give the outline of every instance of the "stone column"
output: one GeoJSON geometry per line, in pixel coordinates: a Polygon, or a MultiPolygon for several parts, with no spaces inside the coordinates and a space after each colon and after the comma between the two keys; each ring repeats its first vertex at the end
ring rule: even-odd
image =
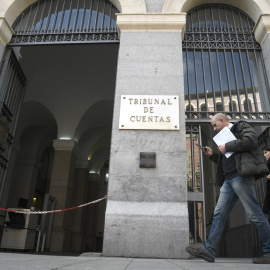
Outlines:
{"type": "MultiPolygon", "coordinates": [[[[73,184],[72,195],[72,206],[77,206],[83,204],[87,202],[87,187],[89,175],[89,172],[91,168],[91,161],[87,160],[78,160],[76,163],[75,175],[73,184]]],[[[77,222],[71,222],[70,226],[71,234],[71,251],[77,252],[81,252],[85,251],[86,244],[86,240],[84,228],[86,219],[87,212],[84,207],[78,209],[72,210],[70,214],[70,219],[77,222]]]]}
{"type": "MultiPolygon", "coordinates": [[[[53,140],[53,146],[55,150],[53,163],[52,168],[52,172],[49,192],[52,197],[56,198],[56,209],[62,209],[71,207],[71,202],[73,183],[75,167],[75,153],[77,145],[75,141],[71,140],[53,140]]],[[[63,212],[54,214],[54,220],[51,239],[50,251],[55,252],[61,252],[70,250],[70,211],[63,212]]]]}
{"type": "MultiPolygon", "coordinates": [[[[258,43],[259,42],[260,43],[262,50],[263,57],[266,70],[266,74],[269,82],[270,82],[270,14],[261,14],[254,28],[254,35],[258,43]]],[[[268,96],[269,97],[265,96],[265,99],[270,99],[270,95],[268,92],[268,96]]],[[[269,107],[265,109],[269,112],[270,108],[269,107]]],[[[262,71],[258,71],[259,73],[262,71]]]]}
{"type": "Polygon", "coordinates": [[[168,258],[187,258],[188,256],[184,249],[189,243],[189,230],[187,200],[186,165],[186,147],[184,101],[184,91],[182,53],[182,30],[185,24],[185,14],[159,14],[118,14],[117,23],[120,30],[120,41],[112,135],[109,177],[108,196],[109,196],[105,219],[105,227],[103,249],[103,255],[110,256],[168,258]],[[121,95],[175,95],[179,96],[180,130],[176,131],[119,130],[120,102],[121,95]],[[156,152],[156,168],[146,169],[139,168],[139,162],[140,152],[156,152]]]}

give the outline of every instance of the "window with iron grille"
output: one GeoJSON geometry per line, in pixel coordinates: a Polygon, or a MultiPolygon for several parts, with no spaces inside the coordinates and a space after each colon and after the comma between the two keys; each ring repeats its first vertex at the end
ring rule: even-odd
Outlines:
{"type": "Polygon", "coordinates": [[[232,119],[238,119],[242,118],[246,119],[263,121],[270,119],[269,92],[269,85],[267,80],[260,46],[255,40],[252,30],[255,24],[250,17],[238,9],[225,5],[204,5],[191,10],[187,15],[187,21],[184,39],[182,44],[183,50],[184,80],[185,98],[186,116],[187,120],[200,120],[209,119],[209,117],[217,112],[224,112],[229,115],[232,119]]]}
{"type": "Polygon", "coordinates": [[[119,12],[113,4],[107,0],[39,0],[27,8],[17,19],[13,24],[14,34],[9,45],[31,45],[57,43],[89,43],[112,42],[119,42],[118,38],[115,14],[119,12]]]}

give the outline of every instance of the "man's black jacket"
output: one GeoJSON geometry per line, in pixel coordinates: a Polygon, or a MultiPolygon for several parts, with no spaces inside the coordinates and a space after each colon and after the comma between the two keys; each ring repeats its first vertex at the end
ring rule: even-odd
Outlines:
{"type": "MultiPolygon", "coordinates": [[[[238,139],[225,144],[226,152],[234,152],[235,159],[236,161],[236,165],[239,176],[253,176],[258,179],[269,173],[269,171],[264,161],[263,155],[259,151],[258,146],[257,135],[253,127],[244,121],[238,121],[232,126],[231,131],[235,136],[238,139]]],[[[210,160],[214,161],[218,165],[216,177],[216,181],[218,185],[222,185],[224,181],[224,177],[222,167],[222,155],[219,151],[219,153],[214,153],[211,157],[210,155],[210,160]]]]}

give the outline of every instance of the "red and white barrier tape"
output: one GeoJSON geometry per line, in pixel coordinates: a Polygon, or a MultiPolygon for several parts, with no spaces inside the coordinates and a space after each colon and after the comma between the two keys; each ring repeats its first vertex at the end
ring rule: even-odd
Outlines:
{"type": "Polygon", "coordinates": [[[71,210],[80,208],[86,206],[96,203],[97,203],[107,198],[108,197],[106,194],[106,196],[100,199],[90,202],[77,206],[70,208],[57,210],[43,211],[22,211],[11,209],[0,208],[0,210],[6,211],[9,212],[19,213],[28,214],[43,214],[58,213],[71,210]]]}

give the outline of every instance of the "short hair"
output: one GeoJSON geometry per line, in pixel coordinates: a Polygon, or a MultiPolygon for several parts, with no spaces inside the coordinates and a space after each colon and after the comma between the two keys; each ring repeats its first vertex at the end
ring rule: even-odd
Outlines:
{"type": "Polygon", "coordinates": [[[261,148],[265,151],[270,151],[270,145],[268,145],[263,148],[261,148]]]}
{"type": "Polygon", "coordinates": [[[226,121],[229,122],[229,118],[227,117],[228,116],[222,113],[218,113],[214,115],[214,120],[216,121],[220,121],[218,120],[222,119],[226,121]]]}

